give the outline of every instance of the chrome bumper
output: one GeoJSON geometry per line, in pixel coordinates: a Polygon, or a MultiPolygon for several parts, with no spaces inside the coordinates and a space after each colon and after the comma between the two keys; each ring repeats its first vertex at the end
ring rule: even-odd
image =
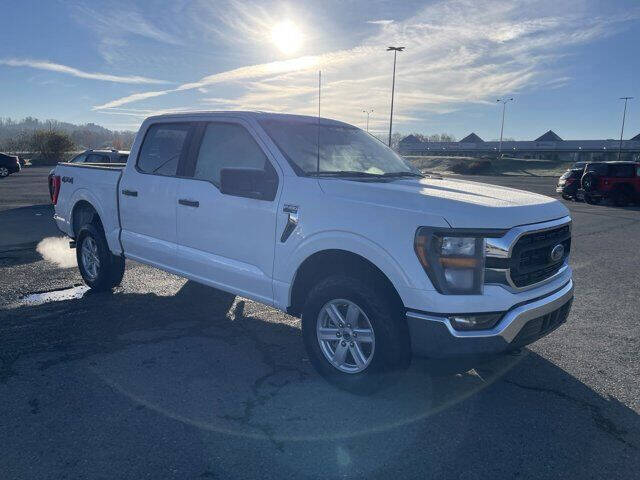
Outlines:
{"type": "Polygon", "coordinates": [[[565,321],[573,296],[573,281],[569,280],[563,287],[549,295],[514,307],[507,311],[497,325],[489,330],[467,331],[459,331],[454,329],[447,317],[410,311],[406,315],[411,337],[412,350],[415,355],[435,358],[452,357],[466,355],[492,354],[523,346],[536,340],[552,331],[565,321]],[[540,331],[530,342],[517,336],[529,322],[535,322],[554,312],[559,312],[563,307],[567,307],[562,312],[563,318],[558,319],[559,323],[540,331]]]}

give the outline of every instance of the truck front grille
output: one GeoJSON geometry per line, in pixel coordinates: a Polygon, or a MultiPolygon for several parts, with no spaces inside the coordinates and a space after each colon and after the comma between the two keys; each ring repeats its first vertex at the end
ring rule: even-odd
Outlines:
{"type": "Polygon", "coordinates": [[[516,287],[522,288],[542,281],[557,273],[564,263],[570,252],[571,244],[571,232],[569,224],[552,229],[528,233],[519,238],[513,248],[509,267],[511,280],[516,287]],[[562,245],[564,251],[560,259],[552,259],[551,251],[558,245],[562,245]]]}

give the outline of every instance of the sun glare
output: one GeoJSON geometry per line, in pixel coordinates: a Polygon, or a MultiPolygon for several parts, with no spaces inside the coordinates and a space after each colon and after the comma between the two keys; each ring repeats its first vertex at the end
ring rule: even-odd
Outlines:
{"type": "Polygon", "coordinates": [[[292,22],[287,20],[279,23],[274,26],[271,31],[271,38],[276,47],[284,54],[292,54],[298,51],[302,45],[303,37],[299,28],[292,22]]]}

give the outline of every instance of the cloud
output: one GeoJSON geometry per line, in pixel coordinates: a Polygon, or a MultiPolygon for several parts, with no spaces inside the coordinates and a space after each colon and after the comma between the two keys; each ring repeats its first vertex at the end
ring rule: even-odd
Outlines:
{"type": "Polygon", "coordinates": [[[0,65],[15,67],[26,67],[35,69],[44,70],[60,73],[80,78],[103,81],[120,83],[135,84],[154,84],[169,83],[165,81],[139,76],[120,76],[111,74],[87,72],[68,66],[44,60],[18,59],[0,59],[0,65]]]}
{"type": "MultiPolygon", "coordinates": [[[[202,101],[217,108],[257,109],[309,114],[317,113],[317,69],[323,69],[322,115],[360,124],[364,121],[363,109],[374,109],[370,124],[373,130],[386,128],[389,111],[392,57],[385,47],[390,44],[405,45],[407,49],[398,55],[395,107],[396,122],[407,125],[430,116],[453,112],[471,104],[494,104],[496,96],[517,94],[533,88],[550,88],[571,82],[565,72],[561,75],[559,61],[572,53],[572,48],[616,33],[640,17],[640,11],[635,9],[620,15],[594,11],[586,1],[576,0],[565,4],[547,0],[520,3],[503,0],[452,0],[433,3],[415,11],[402,21],[372,20],[367,22],[383,26],[374,35],[356,37],[361,40],[352,48],[278,62],[271,62],[241,67],[216,73],[173,89],[136,93],[93,108],[103,110],[164,95],[206,88],[202,101]],[[234,95],[223,94],[213,84],[234,84],[234,95]]],[[[236,19],[230,12],[216,28],[216,34],[255,40],[260,36],[261,10],[245,9],[251,12],[236,19]]]]}

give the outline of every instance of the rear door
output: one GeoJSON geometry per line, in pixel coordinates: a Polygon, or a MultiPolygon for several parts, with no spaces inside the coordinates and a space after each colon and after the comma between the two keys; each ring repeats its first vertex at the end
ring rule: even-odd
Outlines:
{"type": "Polygon", "coordinates": [[[176,220],[177,194],[179,182],[178,173],[179,166],[185,159],[193,132],[193,124],[186,122],[158,123],[150,125],[146,132],[137,158],[130,160],[136,162],[135,166],[128,166],[121,180],[118,193],[119,197],[122,229],[121,239],[126,256],[141,261],[169,270],[174,270],[176,266],[176,251],[177,247],[176,220]]]}
{"type": "Polygon", "coordinates": [[[224,194],[220,193],[220,171],[224,168],[240,168],[263,169],[277,176],[277,167],[258,137],[254,136],[249,126],[240,121],[231,120],[211,122],[199,126],[199,146],[193,150],[192,160],[184,173],[190,177],[180,180],[177,212],[178,252],[182,268],[191,278],[269,304],[273,302],[272,278],[278,193],[272,201],[224,194]]]}

